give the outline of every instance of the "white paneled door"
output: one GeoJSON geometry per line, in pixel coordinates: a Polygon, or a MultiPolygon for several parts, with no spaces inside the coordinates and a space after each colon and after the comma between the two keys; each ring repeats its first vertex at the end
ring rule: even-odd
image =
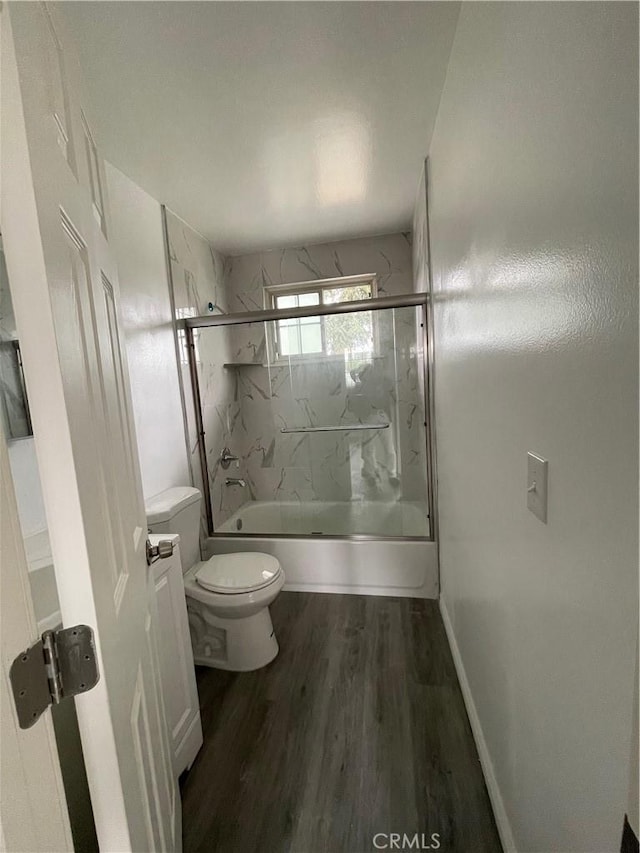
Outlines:
{"type": "Polygon", "coordinates": [[[2,56],[1,225],[27,385],[64,625],[86,623],[95,630],[101,677],[97,687],[75,699],[99,843],[103,851],[160,851],[181,848],[179,795],[173,778],[158,666],[154,585],[145,557],[146,526],[124,346],[119,315],[117,272],[111,247],[103,166],[90,125],[78,66],[52,4],[8,2],[2,6],[2,56]]]}

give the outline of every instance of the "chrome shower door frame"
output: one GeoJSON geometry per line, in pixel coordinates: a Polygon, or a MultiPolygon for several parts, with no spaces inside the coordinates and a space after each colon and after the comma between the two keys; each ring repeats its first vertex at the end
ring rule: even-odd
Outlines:
{"type": "MultiPolygon", "coordinates": [[[[185,332],[186,345],[193,396],[195,423],[198,436],[200,462],[202,469],[203,496],[209,536],[226,535],[216,533],[213,518],[201,398],[194,341],[194,330],[210,327],[270,322],[298,318],[332,315],[410,307],[421,308],[424,383],[424,415],[427,473],[427,504],[429,524],[429,535],[425,537],[393,536],[377,536],[362,534],[354,534],[325,537],[329,539],[347,540],[380,539],[387,540],[410,541],[418,538],[422,541],[436,541],[437,526],[436,522],[432,413],[433,409],[431,372],[432,364],[429,334],[429,294],[422,292],[326,305],[318,305],[284,309],[267,309],[252,311],[189,317],[176,321],[176,328],[185,332]]],[[[301,534],[249,534],[241,533],[241,537],[269,537],[317,540],[318,536],[301,534]]],[[[353,425],[351,429],[373,428],[373,425],[353,425]]],[[[385,424],[379,424],[377,428],[384,428],[385,424]]]]}

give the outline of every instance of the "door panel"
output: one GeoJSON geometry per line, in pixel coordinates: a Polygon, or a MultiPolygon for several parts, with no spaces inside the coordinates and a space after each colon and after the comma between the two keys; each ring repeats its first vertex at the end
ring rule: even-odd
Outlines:
{"type": "Polygon", "coordinates": [[[202,733],[197,689],[185,599],[181,560],[178,543],[174,543],[174,553],[171,558],[156,561],[153,566],[158,613],[163,627],[160,638],[161,673],[167,718],[171,739],[172,764],[174,776],[178,776],[191,765],[202,744],[202,733]]]}
{"type": "Polygon", "coordinates": [[[63,622],[85,622],[95,628],[101,675],[98,687],[77,699],[78,716],[99,841],[104,850],[166,850],[180,848],[178,793],[172,776],[157,653],[157,616],[153,579],[145,559],[146,528],[126,360],[120,323],[117,269],[108,241],[108,200],[104,194],[103,167],[85,112],[79,70],[61,32],[53,7],[23,3],[6,5],[11,28],[3,26],[3,105],[2,220],[10,279],[16,282],[15,314],[22,348],[63,622]]]}
{"type": "Polygon", "coordinates": [[[43,6],[41,10],[44,19],[43,23],[34,34],[39,39],[41,55],[45,57],[44,69],[48,72],[45,79],[47,102],[47,115],[53,122],[54,130],[58,144],[71,169],[75,172],[75,153],[72,136],[72,122],[70,113],[69,96],[65,71],[65,59],[63,49],[59,39],[48,8],[43,6]]]}

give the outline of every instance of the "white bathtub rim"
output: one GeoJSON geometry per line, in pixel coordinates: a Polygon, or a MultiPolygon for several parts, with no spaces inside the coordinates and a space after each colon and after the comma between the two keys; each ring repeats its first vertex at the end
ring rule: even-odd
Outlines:
{"type": "Polygon", "coordinates": [[[422,543],[434,543],[436,539],[429,536],[359,534],[318,534],[252,533],[248,533],[243,530],[229,531],[218,530],[208,535],[208,539],[213,541],[217,539],[232,540],[251,539],[274,540],[286,542],[295,541],[320,542],[333,542],[342,543],[351,541],[355,543],[359,542],[422,543]]]}

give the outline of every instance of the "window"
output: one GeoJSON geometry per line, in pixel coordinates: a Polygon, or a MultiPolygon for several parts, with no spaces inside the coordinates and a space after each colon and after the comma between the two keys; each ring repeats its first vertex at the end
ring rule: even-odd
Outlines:
{"type": "MultiPolygon", "coordinates": [[[[278,321],[276,325],[277,333],[277,351],[279,356],[287,356],[320,353],[324,351],[323,331],[322,317],[309,317],[295,318],[278,321]]],[[[283,295],[276,295],[274,300],[276,308],[280,309],[316,305],[320,304],[320,292],[308,292],[283,295]]]]}
{"type": "MultiPolygon", "coordinates": [[[[311,316],[276,321],[272,344],[274,348],[276,359],[324,354],[339,354],[352,349],[369,350],[372,344],[372,323],[371,312],[361,312],[353,315],[348,341],[344,337],[344,324],[336,322],[337,317],[327,316],[311,316]]],[[[265,299],[266,307],[281,309],[331,304],[375,298],[377,291],[375,274],[321,280],[305,283],[278,285],[265,288],[265,299]]]]}

